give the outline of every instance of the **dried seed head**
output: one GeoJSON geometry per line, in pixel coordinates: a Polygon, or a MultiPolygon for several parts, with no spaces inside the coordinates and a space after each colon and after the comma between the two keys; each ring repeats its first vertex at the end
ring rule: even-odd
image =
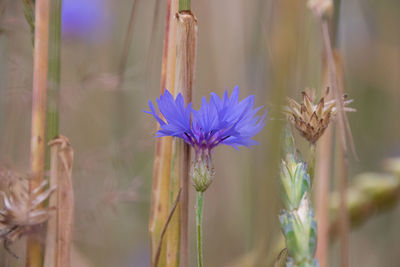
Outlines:
{"type": "MultiPolygon", "coordinates": [[[[336,113],[336,100],[326,101],[327,96],[329,92],[329,88],[327,88],[324,96],[319,100],[317,104],[314,104],[315,98],[315,90],[307,90],[302,92],[303,100],[301,104],[290,98],[288,100],[288,105],[285,109],[285,112],[292,123],[299,131],[302,136],[308,140],[311,144],[315,144],[317,140],[321,137],[327,127],[328,127],[329,123],[336,113]]],[[[354,111],[354,109],[344,107],[345,111],[354,111]]],[[[352,100],[348,100],[343,102],[346,105],[352,102],[352,100]]],[[[346,95],[342,96],[345,100],[346,95]]]]}
{"type": "Polygon", "coordinates": [[[5,191],[0,191],[2,198],[4,207],[0,211],[0,238],[4,239],[6,243],[11,243],[15,241],[30,230],[34,226],[41,224],[48,220],[51,208],[37,208],[55,191],[54,187],[41,192],[47,185],[47,181],[45,181],[31,193],[31,198],[28,190],[29,184],[29,179],[20,178],[20,179],[10,182],[9,186],[8,195],[5,191]]]}

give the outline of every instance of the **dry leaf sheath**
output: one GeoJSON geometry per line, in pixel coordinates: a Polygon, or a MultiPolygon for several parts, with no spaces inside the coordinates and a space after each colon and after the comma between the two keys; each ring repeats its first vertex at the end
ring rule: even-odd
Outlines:
{"type": "Polygon", "coordinates": [[[74,196],[72,182],[73,151],[69,141],[66,137],[60,135],[49,142],[51,150],[50,185],[58,187],[56,194],[51,197],[49,203],[57,208],[55,215],[49,220],[47,225],[46,248],[44,267],[67,267],[71,266],[71,252],[74,212],[74,196]]]}
{"type": "Polygon", "coordinates": [[[54,191],[56,187],[52,187],[45,191],[41,192],[47,185],[47,181],[43,181],[40,185],[31,192],[31,200],[29,197],[29,180],[21,178],[14,181],[9,184],[9,190],[8,194],[0,190],[4,206],[2,210],[0,210],[0,238],[4,240],[4,245],[7,250],[9,245],[25,234],[31,232],[32,228],[45,222],[50,218],[50,210],[53,208],[38,208],[54,191]]]}
{"type": "MultiPolygon", "coordinates": [[[[329,88],[327,88],[324,96],[319,100],[317,104],[314,104],[315,98],[315,94],[313,90],[302,91],[303,101],[299,103],[289,97],[288,101],[288,105],[285,109],[285,112],[291,122],[305,139],[307,139],[311,144],[315,144],[324,132],[332,118],[336,115],[336,100],[326,101],[326,99],[329,93],[329,88]]],[[[355,111],[353,108],[345,107],[345,111],[355,111]]],[[[343,102],[346,105],[352,102],[352,100],[347,100],[343,102]]],[[[346,95],[342,96],[345,100],[346,95]]]]}

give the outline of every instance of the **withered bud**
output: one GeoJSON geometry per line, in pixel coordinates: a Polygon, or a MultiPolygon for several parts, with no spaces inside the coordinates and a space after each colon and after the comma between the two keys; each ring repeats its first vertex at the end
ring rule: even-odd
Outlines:
{"type": "Polygon", "coordinates": [[[6,246],[10,243],[14,242],[36,225],[42,224],[47,221],[50,215],[50,208],[39,208],[42,203],[49,198],[50,195],[55,191],[55,187],[50,188],[42,192],[42,191],[47,185],[47,181],[45,181],[38,187],[33,190],[31,194],[29,194],[28,186],[29,182],[28,179],[21,178],[10,183],[8,195],[5,191],[0,191],[2,198],[4,207],[0,211],[0,238],[5,240],[4,244],[6,246]]]}
{"type": "MultiPolygon", "coordinates": [[[[315,144],[322,135],[329,124],[329,123],[336,113],[336,100],[326,101],[326,99],[329,93],[329,88],[327,88],[325,95],[321,97],[317,104],[314,104],[315,96],[315,90],[309,90],[302,92],[303,102],[299,103],[288,97],[288,105],[285,109],[285,113],[287,114],[288,118],[304,138],[308,140],[311,144],[315,144]]],[[[355,111],[353,108],[344,107],[344,111],[355,111]]],[[[346,100],[343,102],[345,106],[353,101],[352,100],[346,100]]],[[[343,98],[344,100],[347,96],[345,94],[343,98]]]]}

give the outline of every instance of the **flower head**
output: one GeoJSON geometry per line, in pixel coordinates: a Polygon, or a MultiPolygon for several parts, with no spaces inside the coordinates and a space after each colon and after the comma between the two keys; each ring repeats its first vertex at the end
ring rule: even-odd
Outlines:
{"type": "Polygon", "coordinates": [[[48,184],[46,180],[41,183],[37,188],[32,191],[31,196],[29,193],[29,180],[27,179],[21,178],[15,181],[9,183],[9,192],[7,195],[5,191],[0,191],[4,207],[0,211],[0,239],[3,239],[5,248],[13,255],[17,257],[13,252],[9,250],[8,245],[14,242],[22,236],[30,231],[32,227],[39,225],[47,221],[50,216],[51,207],[47,208],[38,208],[41,204],[49,198],[56,188],[54,187],[44,190],[48,184]]]}
{"type": "MultiPolygon", "coordinates": [[[[304,138],[308,140],[311,144],[315,144],[317,140],[321,137],[331,120],[331,118],[335,116],[337,111],[336,106],[337,105],[336,100],[326,101],[329,91],[328,87],[324,96],[319,100],[317,104],[314,104],[315,98],[315,91],[311,90],[302,92],[303,102],[299,103],[289,97],[288,102],[289,104],[286,108],[285,112],[292,123],[304,138]]],[[[354,109],[348,107],[344,107],[344,111],[354,111],[354,109]]],[[[345,100],[344,104],[347,105],[353,101],[351,100],[345,100]]],[[[344,100],[346,95],[343,96],[344,100]]]]}
{"type": "Polygon", "coordinates": [[[266,112],[262,116],[256,115],[262,107],[254,108],[254,94],[239,102],[239,90],[237,86],[229,97],[226,90],[222,98],[212,92],[210,101],[203,97],[200,110],[193,109],[191,103],[185,105],[182,94],[178,94],[175,100],[168,90],[156,100],[161,116],[157,112],[152,102],[149,101],[150,111],[143,111],[154,116],[160,125],[160,129],[155,136],[159,137],[166,136],[171,136],[180,138],[193,147],[195,151],[195,157],[191,171],[191,175],[194,187],[198,192],[203,192],[208,188],[212,181],[215,174],[211,158],[213,150],[216,146],[223,144],[231,146],[237,149],[240,146],[244,146],[249,147],[258,143],[251,138],[261,131],[265,123],[266,112]]]}
{"type": "Polygon", "coordinates": [[[241,146],[249,147],[258,143],[251,138],[261,131],[265,123],[266,112],[261,116],[256,114],[262,107],[254,108],[254,94],[239,102],[239,90],[237,86],[229,97],[226,90],[222,98],[212,92],[211,98],[208,102],[204,96],[199,110],[194,110],[190,102],[185,108],[183,97],[180,93],[175,100],[168,90],[156,100],[159,110],[163,117],[158,115],[152,102],[149,101],[150,111],[145,112],[153,115],[160,125],[160,129],[156,135],[157,137],[166,136],[172,136],[180,138],[192,146],[195,150],[196,154],[206,152],[211,153],[216,146],[223,144],[237,148],[241,146]]]}

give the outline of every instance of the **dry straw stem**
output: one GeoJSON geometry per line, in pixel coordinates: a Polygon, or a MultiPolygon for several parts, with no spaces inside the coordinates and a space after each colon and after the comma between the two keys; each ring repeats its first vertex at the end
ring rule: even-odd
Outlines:
{"type": "Polygon", "coordinates": [[[182,190],[180,189],[176,198],[172,206],[168,216],[167,219],[167,220],[162,230],[160,237],[160,241],[157,248],[155,255],[155,259],[153,265],[151,266],[156,267],[157,267],[159,263],[160,255],[162,247],[163,240],[165,235],[166,231],[179,203],[181,195],[182,190]]]}
{"type": "Polygon", "coordinates": [[[51,158],[50,181],[51,186],[57,186],[57,192],[50,200],[49,205],[57,207],[56,212],[56,216],[49,220],[47,231],[45,260],[44,267],[71,267],[71,252],[74,214],[74,198],[72,181],[73,152],[69,140],[63,136],[59,136],[51,141],[49,145],[51,148],[51,158]]]}
{"type": "Polygon", "coordinates": [[[332,140],[332,128],[329,126],[320,140],[317,149],[317,154],[315,175],[316,189],[316,217],[318,224],[318,236],[316,256],[321,267],[326,267],[327,265],[329,244],[329,205],[330,183],[331,164],[332,140]]]}
{"type": "MultiPolygon", "coordinates": [[[[176,61],[175,86],[176,90],[175,95],[182,93],[185,103],[187,104],[191,102],[194,85],[196,62],[197,39],[198,33],[197,19],[195,17],[190,11],[181,11],[176,15],[177,30],[176,61]]],[[[181,140],[176,140],[177,148],[179,150],[177,160],[180,164],[178,172],[180,172],[179,178],[182,189],[181,212],[181,240],[181,254],[182,266],[188,266],[188,234],[189,212],[189,176],[191,159],[190,161],[190,146],[181,140]]]]}
{"type": "MultiPolygon", "coordinates": [[[[181,225],[181,206],[182,202],[178,203],[175,211],[169,223],[169,227],[167,233],[166,250],[167,248],[166,261],[166,266],[179,266],[180,256],[180,247],[181,225]]],[[[171,169],[170,182],[169,193],[170,197],[169,202],[170,210],[174,204],[174,200],[179,192],[181,192],[181,183],[180,178],[182,175],[181,171],[182,169],[183,158],[182,156],[184,143],[176,138],[172,139],[172,148],[171,169]]]]}
{"type": "MultiPolygon", "coordinates": [[[[318,224],[318,236],[316,256],[321,267],[325,267],[328,266],[329,237],[329,211],[330,179],[332,159],[332,135],[333,137],[332,127],[328,127],[324,135],[321,139],[318,146],[318,152],[316,172],[316,213],[318,224]]],[[[335,47],[337,42],[338,29],[341,0],[334,0],[333,6],[331,0],[318,2],[310,0],[309,5],[316,4],[322,12],[324,8],[331,25],[332,46],[335,47]]],[[[323,84],[325,88],[329,83],[329,70],[327,60],[326,50],[323,50],[323,65],[322,69],[323,75],[323,84]]],[[[335,57],[335,59],[338,74],[343,74],[343,68],[341,62],[335,57]]],[[[343,75],[339,79],[343,80],[343,75]]]]}
{"type": "MultiPolygon", "coordinates": [[[[151,204],[149,226],[151,258],[151,265],[154,266],[155,257],[161,240],[161,234],[168,218],[169,198],[170,172],[171,163],[172,141],[171,137],[156,138],[153,174],[151,204]]],[[[166,88],[169,88],[170,92],[173,93],[175,73],[175,68],[176,38],[175,40],[176,28],[174,17],[178,8],[178,4],[177,0],[168,0],[167,5],[167,12],[164,39],[164,43],[162,63],[161,82],[161,92],[163,93],[166,88]]],[[[166,262],[166,249],[163,245],[160,254],[159,266],[165,266],[166,262]]]]}
{"type": "MultiPolygon", "coordinates": [[[[327,17],[329,16],[329,7],[326,7],[322,12],[318,12],[311,7],[320,22],[322,33],[323,43],[328,66],[329,78],[337,104],[338,113],[337,138],[340,144],[338,147],[339,168],[338,177],[339,189],[341,198],[340,229],[341,266],[346,267],[349,265],[349,232],[348,213],[346,203],[346,196],[345,192],[347,185],[347,170],[348,158],[347,141],[349,141],[350,148],[356,158],[356,154],[348,120],[344,110],[344,104],[341,97],[343,89],[343,82],[340,78],[337,72],[335,60],[331,42],[327,17]]],[[[329,0],[323,1],[322,0],[318,2],[333,2],[329,0]]]]}
{"type": "MultiPolygon", "coordinates": [[[[31,173],[32,177],[30,183],[30,193],[42,183],[44,173],[45,153],[46,146],[45,141],[46,104],[48,60],[49,17],[49,10],[50,6],[49,0],[36,1],[35,18],[35,38],[34,55],[33,78],[32,122],[31,141],[31,173]]],[[[27,258],[26,267],[41,267],[42,263],[42,245],[39,240],[39,236],[31,235],[27,241],[27,258]]]]}
{"type": "Polygon", "coordinates": [[[346,138],[349,138],[351,149],[355,156],[355,151],[350,128],[344,109],[343,99],[341,98],[343,87],[343,81],[339,79],[343,74],[338,75],[336,67],[336,63],[331,45],[331,44],[327,20],[322,20],[321,23],[323,39],[324,39],[324,45],[327,57],[329,75],[337,105],[338,112],[338,122],[336,130],[338,143],[338,157],[339,161],[338,167],[339,171],[337,175],[340,195],[340,233],[339,237],[340,241],[341,261],[341,266],[345,267],[349,266],[349,218],[346,201],[346,192],[348,176],[348,155],[346,138]]]}

